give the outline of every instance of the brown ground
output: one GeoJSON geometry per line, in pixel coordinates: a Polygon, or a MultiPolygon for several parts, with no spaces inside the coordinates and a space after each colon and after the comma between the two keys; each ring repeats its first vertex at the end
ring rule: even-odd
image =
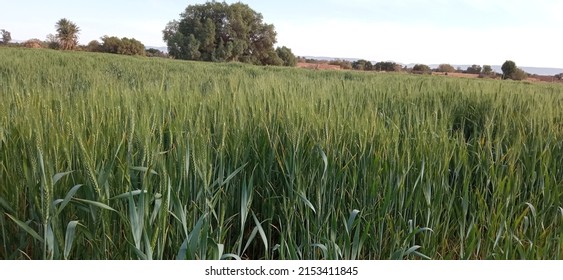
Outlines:
{"type": "Polygon", "coordinates": [[[301,62],[297,63],[297,65],[298,68],[302,68],[318,70],[341,70],[341,67],[337,65],[331,65],[324,63],[310,63],[301,62]]]}

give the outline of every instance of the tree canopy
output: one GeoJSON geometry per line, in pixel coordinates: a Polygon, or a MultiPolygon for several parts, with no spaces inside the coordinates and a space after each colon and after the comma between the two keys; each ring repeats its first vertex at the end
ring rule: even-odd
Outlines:
{"type": "Polygon", "coordinates": [[[56,37],[59,41],[60,48],[64,50],[72,50],[77,46],[78,42],[78,34],[80,30],[76,24],[72,22],[65,18],[63,18],[56,23],[56,27],[57,33],[56,37]]]}
{"type": "Polygon", "coordinates": [[[478,65],[475,65],[475,64],[467,68],[466,73],[473,74],[480,74],[482,70],[482,67],[478,65]]]}
{"type": "Polygon", "coordinates": [[[0,31],[2,38],[2,42],[3,44],[7,44],[12,40],[10,32],[4,29],[1,29],[0,31]]]}
{"type": "Polygon", "coordinates": [[[448,64],[440,64],[437,69],[438,72],[452,73],[456,71],[456,70],[452,65],[448,64]]]}
{"type": "Polygon", "coordinates": [[[508,60],[506,61],[505,61],[501,67],[501,69],[503,72],[503,77],[504,79],[508,79],[516,72],[517,68],[515,62],[508,60]]]}
{"type": "MultiPolygon", "coordinates": [[[[273,50],[276,42],[276,33],[273,25],[264,23],[262,15],[251,9],[248,5],[241,3],[228,4],[224,2],[218,2],[214,1],[199,5],[189,5],[181,15],[179,20],[174,20],[168,23],[163,31],[163,38],[167,45],[170,55],[175,58],[189,60],[218,61],[237,61],[255,64],[272,64],[277,65],[288,64],[286,60],[279,57],[280,51],[273,50]]],[[[281,51],[285,54],[290,49],[284,49],[281,51]]],[[[286,59],[292,57],[288,55],[286,59]]]]}
{"type": "Polygon", "coordinates": [[[428,65],[421,64],[417,64],[412,68],[413,72],[423,74],[431,74],[432,70],[431,69],[428,65]]]}
{"type": "MultiPolygon", "coordinates": [[[[120,39],[120,38],[114,36],[108,37],[110,36],[105,36],[101,38],[102,42],[101,46],[99,46],[99,51],[103,52],[119,54],[128,55],[138,55],[145,56],[145,46],[139,41],[133,38],[124,37],[120,39]]],[[[90,44],[95,45],[91,41],[90,44]]]]}

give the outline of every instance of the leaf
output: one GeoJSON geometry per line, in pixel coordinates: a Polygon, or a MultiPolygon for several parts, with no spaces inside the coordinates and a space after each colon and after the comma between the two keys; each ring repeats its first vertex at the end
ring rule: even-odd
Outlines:
{"type": "Polygon", "coordinates": [[[78,221],[72,221],[68,223],[65,236],[64,253],[64,259],[68,259],[75,238],[76,228],[79,223],[78,221]]]}
{"type": "Polygon", "coordinates": [[[316,243],[315,244],[311,244],[311,247],[316,247],[320,249],[321,250],[323,254],[323,257],[326,261],[328,258],[328,249],[324,244],[316,243]]]}
{"type": "Polygon", "coordinates": [[[145,167],[138,166],[134,166],[129,168],[132,170],[143,172],[146,172],[144,173],[148,172],[155,175],[158,175],[158,173],[152,169],[145,167]]]}
{"type": "Polygon", "coordinates": [[[322,158],[324,165],[323,173],[322,177],[324,180],[328,167],[328,159],[326,155],[320,146],[319,144],[318,148],[322,158]]]}
{"type": "Polygon", "coordinates": [[[8,202],[1,197],[0,198],[0,206],[9,212],[14,213],[14,211],[8,203],[8,202]]]}
{"type": "Polygon", "coordinates": [[[403,256],[407,256],[416,251],[420,248],[422,247],[419,245],[415,245],[406,250],[403,254],[403,256]]]}
{"type": "Polygon", "coordinates": [[[252,210],[252,215],[254,220],[256,224],[256,226],[258,230],[263,241],[265,248],[266,253],[268,250],[268,241],[266,237],[266,235],[262,227],[260,222],[258,220],[253,211],[252,210]]]}
{"type": "Polygon", "coordinates": [[[241,254],[245,254],[244,253],[250,244],[254,239],[258,231],[257,227],[254,227],[253,230],[250,235],[241,254]]]}
{"type": "Polygon", "coordinates": [[[241,260],[240,256],[239,256],[235,254],[227,253],[229,254],[224,254],[221,256],[221,260],[224,260],[228,258],[232,258],[237,260],[241,260]]]}
{"type": "Polygon", "coordinates": [[[198,221],[194,227],[192,231],[184,241],[181,246],[179,250],[177,255],[176,260],[184,260],[187,258],[191,259],[194,257],[193,254],[197,245],[198,238],[204,221],[207,215],[208,214],[204,214],[204,215],[200,217],[198,221]]]}
{"type": "Polygon", "coordinates": [[[110,198],[110,200],[126,198],[130,196],[134,196],[139,195],[142,193],[147,193],[147,190],[133,190],[135,191],[131,191],[120,194],[110,198]]]}
{"type": "Polygon", "coordinates": [[[350,234],[350,232],[352,228],[354,221],[356,217],[360,212],[359,210],[355,209],[350,213],[349,219],[345,225],[346,226],[345,228],[347,233],[350,234]]]}
{"type": "Polygon", "coordinates": [[[67,171],[69,172],[64,172],[55,174],[52,179],[53,183],[54,186],[59,180],[65,176],[74,172],[75,171],[67,171]]]}
{"type": "Polygon", "coordinates": [[[45,237],[47,248],[47,258],[51,260],[53,259],[54,250],[55,246],[55,238],[51,224],[50,223],[47,227],[46,235],[45,237]]]}
{"type": "Polygon", "coordinates": [[[527,205],[531,212],[533,217],[535,218],[536,216],[536,210],[534,206],[530,203],[526,202],[525,204],[527,205]]]}
{"type": "Polygon", "coordinates": [[[105,204],[100,202],[83,199],[75,198],[72,199],[74,200],[88,204],[92,205],[93,206],[107,210],[108,210],[112,211],[117,212],[116,210],[105,204]]]}
{"type": "Polygon", "coordinates": [[[307,199],[305,195],[298,192],[297,193],[298,195],[305,204],[307,206],[316,214],[316,212],[315,208],[311,202],[307,199]]]}
{"type": "Polygon", "coordinates": [[[79,189],[84,185],[81,184],[77,184],[79,185],[76,185],[68,191],[66,195],[61,204],[57,210],[55,216],[58,216],[70,201],[79,189]]]}
{"type": "Polygon", "coordinates": [[[44,241],[42,237],[34,230],[25,223],[10,215],[11,214],[5,214],[11,219],[20,227],[34,238],[42,243],[44,243],[44,241]]]}

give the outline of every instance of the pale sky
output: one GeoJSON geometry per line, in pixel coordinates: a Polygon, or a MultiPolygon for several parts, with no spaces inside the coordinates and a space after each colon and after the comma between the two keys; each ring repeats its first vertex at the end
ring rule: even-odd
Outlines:
{"type": "MultiPolygon", "coordinates": [[[[393,61],[406,64],[412,63],[437,64],[441,63],[460,64],[499,65],[509,59],[522,66],[563,68],[563,0],[395,0],[327,0],[323,1],[289,0],[269,1],[247,0],[242,2],[263,15],[264,22],[274,24],[278,35],[278,44],[290,47],[296,55],[350,58],[361,58],[376,61],[393,61]]],[[[204,1],[156,0],[101,0],[91,1],[69,0],[0,0],[0,28],[10,31],[14,40],[26,40],[32,38],[45,39],[48,33],[55,33],[55,22],[64,17],[76,23],[81,30],[79,37],[80,43],[85,44],[104,35],[135,38],[148,46],[165,46],[161,34],[167,22],[178,18],[188,5],[205,3],[204,1]]]]}

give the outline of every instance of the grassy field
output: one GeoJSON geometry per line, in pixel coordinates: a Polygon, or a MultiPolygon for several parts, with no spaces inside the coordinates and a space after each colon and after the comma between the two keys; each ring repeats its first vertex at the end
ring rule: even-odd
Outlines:
{"type": "Polygon", "coordinates": [[[558,85],[412,75],[309,70],[229,64],[211,64],[74,52],[0,48],[0,259],[394,259],[563,259],[563,86],[558,85]]]}

